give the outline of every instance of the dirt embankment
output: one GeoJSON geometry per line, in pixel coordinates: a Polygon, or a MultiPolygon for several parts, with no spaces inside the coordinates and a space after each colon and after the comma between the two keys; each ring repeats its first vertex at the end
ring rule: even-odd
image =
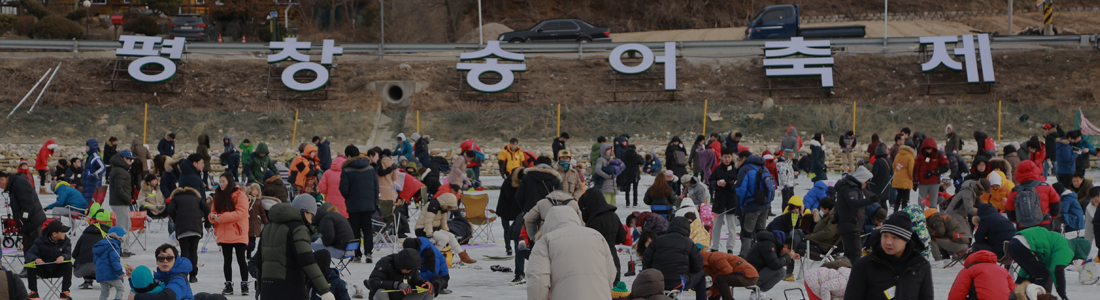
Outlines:
{"type": "MultiPolygon", "coordinates": [[[[529,58],[525,81],[512,91],[525,91],[521,103],[456,101],[457,77],[453,62],[439,61],[394,62],[346,61],[337,66],[329,101],[278,101],[265,98],[267,64],[253,61],[191,61],[180,66],[180,94],[157,94],[105,91],[110,59],[63,59],[61,70],[33,114],[25,113],[34,96],[11,118],[0,120],[5,138],[16,142],[37,143],[42,136],[77,140],[115,135],[126,141],[142,134],[142,104],[150,103],[149,142],[170,130],[189,136],[205,133],[217,138],[227,135],[290,144],[288,135],[294,132],[294,109],[302,110],[297,137],[324,135],[347,140],[367,140],[381,96],[364,86],[376,80],[416,80],[427,84],[406,110],[383,112],[397,123],[388,124],[395,133],[415,131],[415,110],[421,111],[421,129],[442,141],[458,141],[471,137],[486,140],[555,135],[555,104],[563,105],[563,130],[581,137],[626,132],[656,140],[700,130],[701,100],[710,99],[711,112],[719,113],[723,120],[712,120],[708,131],[740,128],[749,133],[779,131],[789,125],[830,132],[851,126],[850,103],[859,102],[860,129],[887,132],[904,123],[938,128],[947,122],[970,122],[959,130],[995,130],[997,101],[1005,102],[1006,119],[1014,120],[1029,114],[1031,123],[1017,121],[1020,127],[1006,134],[1029,134],[1034,122],[1072,123],[1072,108],[1085,107],[1087,115],[1093,116],[1100,92],[1100,53],[1087,51],[994,52],[997,81],[987,94],[966,94],[977,86],[940,87],[933,90],[948,95],[921,95],[925,80],[916,55],[836,55],[834,87],[829,98],[792,99],[787,97],[822,95],[823,90],[777,91],[772,96],[777,107],[760,106],[769,96],[760,58],[713,60],[699,58],[681,59],[675,103],[659,105],[653,102],[611,103],[611,89],[660,89],[655,82],[610,84],[611,74],[605,56],[582,60],[541,58],[529,58]]],[[[9,111],[49,66],[57,65],[58,59],[0,60],[0,110],[9,111]]],[[[817,78],[771,80],[774,85],[819,86],[817,78]]],[[[668,98],[668,92],[621,94],[619,100],[668,98]]],[[[931,75],[936,82],[964,82],[966,74],[931,75]]],[[[661,79],[661,65],[645,76],[661,79]]],[[[491,97],[512,97],[516,94],[498,94],[491,97]]]]}

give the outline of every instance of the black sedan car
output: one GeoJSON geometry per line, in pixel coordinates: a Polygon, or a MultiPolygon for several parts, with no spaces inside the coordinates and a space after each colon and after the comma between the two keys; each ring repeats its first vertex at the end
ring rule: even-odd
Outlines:
{"type": "Polygon", "coordinates": [[[611,42],[610,29],[606,28],[596,27],[578,19],[552,19],[543,21],[528,30],[508,32],[499,35],[497,39],[503,42],[517,43],[528,42],[575,42],[579,43],[598,42],[611,42]]]}

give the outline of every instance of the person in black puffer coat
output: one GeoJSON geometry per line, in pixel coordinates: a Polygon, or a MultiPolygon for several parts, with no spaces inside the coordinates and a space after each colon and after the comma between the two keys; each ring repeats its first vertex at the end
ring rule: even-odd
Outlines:
{"type": "MultiPolygon", "coordinates": [[[[334,207],[329,203],[325,203],[316,211],[311,222],[317,229],[320,235],[319,239],[311,244],[311,248],[315,251],[322,249],[327,249],[330,255],[338,257],[343,257],[348,244],[355,241],[349,221],[340,214],[336,212],[331,212],[327,209],[334,207]]],[[[322,272],[322,274],[327,274],[327,272],[322,272]]]]}
{"type": "Polygon", "coordinates": [[[428,282],[420,276],[420,256],[417,250],[406,248],[397,253],[386,256],[378,261],[368,279],[363,282],[370,290],[369,299],[375,299],[375,295],[382,290],[412,290],[408,292],[388,292],[389,299],[395,300],[406,299],[431,299],[431,292],[417,293],[415,288],[420,286],[427,287],[428,282]]]}
{"type": "MultiPolygon", "coordinates": [[[[875,155],[876,160],[872,166],[871,172],[873,176],[870,185],[870,190],[876,194],[890,195],[894,190],[891,186],[894,168],[892,162],[889,157],[889,153],[884,144],[880,144],[876,148],[875,155]]],[[[882,197],[879,204],[884,207],[888,207],[886,201],[890,197],[882,197]]]]}
{"type": "Polygon", "coordinates": [[[860,238],[866,218],[866,207],[882,198],[882,195],[875,194],[868,189],[869,183],[873,176],[870,171],[861,166],[853,173],[846,176],[835,184],[837,202],[835,208],[837,220],[837,231],[840,233],[846,255],[853,262],[861,256],[863,246],[860,238]]]}
{"type": "Polygon", "coordinates": [[[531,210],[539,201],[543,199],[553,191],[561,189],[562,183],[560,176],[550,165],[554,164],[549,157],[542,156],[536,162],[536,166],[524,169],[522,179],[516,189],[515,198],[516,207],[522,208],[520,212],[525,213],[531,210]],[[544,165],[547,167],[538,167],[544,165]]]}
{"type": "Polygon", "coordinates": [[[624,169],[616,179],[618,185],[625,193],[626,200],[624,204],[628,207],[632,206],[638,206],[638,184],[640,179],[641,169],[645,162],[644,158],[638,154],[634,145],[629,145],[623,156],[618,158],[623,162],[624,169]],[[633,204],[630,203],[633,198],[633,204]]]}
{"type": "MultiPolygon", "coordinates": [[[[210,212],[210,207],[195,188],[183,186],[172,192],[169,203],[166,210],[171,220],[176,224],[175,233],[180,245],[180,257],[185,257],[192,262],[192,270],[190,274],[191,282],[197,282],[198,264],[197,256],[199,243],[204,233],[204,220],[210,212]]],[[[180,165],[188,165],[191,163],[184,163],[180,165]]]]}
{"type": "MultiPolygon", "coordinates": [[[[203,184],[202,172],[205,163],[202,155],[196,153],[188,156],[185,161],[180,162],[178,166],[180,169],[179,187],[190,187],[199,193],[200,197],[205,199],[207,191],[204,182],[203,184]]],[[[198,262],[191,261],[196,264],[198,262]]]]}
{"type": "Polygon", "coordinates": [[[84,278],[84,282],[80,285],[80,289],[91,289],[95,279],[95,268],[93,250],[94,245],[105,237],[109,228],[109,224],[104,225],[103,223],[93,222],[90,226],[86,227],[77,241],[73,249],[72,256],[74,260],[74,277],[84,278]]]}
{"type": "MultiPolygon", "coordinates": [[[[599,232],[604,238],[608,244],[612,257],[617,257],[617,252],[614,245],[622,243],[626,241],[626,232],[619,218],[616,214],[617,207],[608,204],[604,199],[602,193],[597,189],[588,189],[581,197],[578,201],[582,214],[582,218],[586,227],[591,228],[599,232]]],[[[617,271],[616,274],[615,282],[619,282],[621,271],[621,265],[618,259],[613,259],[617,271]]]]}
{"type": "Polygon", "coordinates": [[[372,217],[378,206],[379,190],[378,172],[372,165],[372,161],[378,160],[379,154],[373,150],[369,150],[367,156],[360,156],[356,153],[343,163],[340,179],[339,190],[344,197],[348,215],[355,239],[363,239],[365,243],[361,250],[357,250],[352,262],[362,262],[364,254],[369,262],[373,260],[371,256],[374,247],[373,238],[372,217]]]}
{"type": "Polygon", "coordinates": [[[928,261],[921,254],[924,249],[922,242],[914,233],[908,213],[901,211],[894,213],[887,218],[881,230],[873,232],[867,239],[872,246],[872,253],[854,262],[845,292],[845,299],[890,300],[929,300],[934,299],[931,267],[928,261]]]}
{"type": "Polygon", "coordinates": [[[27,251],[40,234],[46,217],[37,193],[34,189],[33,183],[24,176],[18,173],[10,174],[0,171],[0,186],[8,196],[11,211],[14,216],[23,240],[23,250],[27,251]]]}
{"type": "Polygon", "coordinates": [[[984,250],[988,250],[996,254],[998,258],[1003,258],[1005,254],[1005,242],[1010,241],[1016,234],[1016,226],[1004,216],[991,204],[986,203],[979,206],[977,219],[974,223],[978,226],[974,234],[974,239],[972,247],[974,251],[984,250]]]}
{"type": "Polygon", "coordinates": [[[496,214],[500,217],[501,223],[504,229],[504,242],[507,255],[513,255],[513,245],[515,241],[512,237],[514,235],[511,229],[513,220],[515,220],[519,213],[519,207],[517,207],[515,199],[516,195],[516,191],[520,183],[521,175],[523,168],[515,168],[512,173],[505,177],[504,182],[501,186],[500,192],[496,209],[496,214]]]}
{"type": "Polygon", "coordinates": [[[706,284],[703,271],[703,260],[698,248],[690,238],[690,221],[682,217],[677,217],[672,220],[667,234],[660,236],[647,247],[643,256],[643,269],[653,268],[661,271],[665,279],[665,289],[670,290],[681,286],[683,280],[688,283],[682,288],[694,290],[697,300],[706,300],[705,288],[706,284]]]}
{"type": "Polygon", "coordinates": [[[786,266],[790,264],[795,260],[799,258],[797,253],[792,253],[789,247],[784,244],[785,234],[781,231],[763,231],[756,234],[756,241],[748,253],[744,258],[757,269],[760,276],[757,284],[764,293],[770,290],[786,275],[786,266]],[[779,234],[784,236],[777,236],[779,234]]]}

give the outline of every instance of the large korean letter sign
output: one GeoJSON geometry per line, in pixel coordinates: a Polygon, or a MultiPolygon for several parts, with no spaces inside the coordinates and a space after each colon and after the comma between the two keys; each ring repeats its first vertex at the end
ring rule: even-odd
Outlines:
{"type": "Polygon", "coordinates": [[[677,87],[675,42],[665,42],[664,56],[656,57],[651,49],[641,44],[625,44],[617,47],[609,54],[609,62],[613,70],[619,73],[634,75],[648,72],[654,63],[661,63],[665,65],[664,72],[665,77],[664,86],[666,91],[675,91],[677,87]],[[642,57],[642,62],[635,66],[626,66],[621,60],[621,56],[629,52],[638,52],[642,57]]]}
{"type": "MultiPolygon", "coordinates": [[[[969,83],[979,83],[978,62],[978,57],[974,57],[977,49],[980,56],[982,78],[982,82],[990,83],[995,82],[994,72],[990,50],[990,42],[988,34],[978,34],[978,46],[975,50],[973,35],[962,35],[963,47],[956,46],[954,50],[954,56],[963,56],[965,63],[965,69],[967,73],[967,79],[969,83]]],[[[946,44],[957,44],[960,39],[956,36],[938,36],[934,37],[921,37],[920,42],[922,45],[933,44],[933,53],[929,61],[921,65],[923,72],[928,72],[933,70],[942,65],[950,69],[957,71],[963,70],[963,65],[953,59],[946,48],[946,44]]]]}
{"type": "Polygon", "coordinates": [[[821,76],[821,84],[823,88],[833,88],[832,67],[835,61],[831,56],[830,40],[818,40],[806,41],[801,37],[792,37],[790,41],[765,42],[765,58],[763,62],[767,77],[816,76],[821,76]],[[799,54],[811,57],[803,58],[785,58],[799,54]],[[776,68],[778,67],[791,67],[789,68],[776,68]]]}
{"type": "Polygon", "coordinates": [[[475,90],[484,93],[496,93],[505,91],[513,84],[515,80],[513,72],[522,72],[526,71],[526,63],[514,64],[499,64],[498,59],[520,62],[524,61],[526,55],[504,51],[500,46],[500,41],[488,41],[486,47],[476,52],[464,53],[460,55],[460,61],[478,60],[485,59],[485,63],[457,63],[456,69],[462,71],[468,71],[466,78],[467,84],[475,90]],[[492,84],[486,84],[481,81],[480,76],[485,73],[496,73],[500,75],[501,79],[498,83],[492,84]]]}
{"type": "Polygon", "coordinates": [[[330,76],[328,69],[324,67],[333,64],[333,55],[342,55],[342,47],[336,47],[333,40],[329,39],[323,40],[322,55],[320,64],[308,61],[310,60],[309,55],[298,52],[298,50],[309,50],[311,46],[310,42],[298,42],[296,38],[286,38],[284,42],[271,42],[269,48],[273,50],[279,50],[281,51],[267,57],[269,64],[281,62],[290,59],[299,62],[289,66],[282,71],[281,80],[285,86],[289,89],[300,92],[308,92],[320,89],[328,83],[330,76]],[[316,73],[317,77],[311,82],[303,83],[297,81],[293,78],[297,73],[308,70],[316,73]]]}
{"type": "Polygon", "coordinates": [[[177,73],[176,64],[172,61],[181,59],[185,43],[185,39],[180,37],[170,40],[165,40],[160,37],[134,36],[124,35],[119,37],[119,42],[122,43],[122,48],[116,49],[116,56],[134,56],[141,57],[131,62],[128,67],[128,73],[134,80],[145,83],[161,83],[169,80],[177,73]],[[144,65],[157,64],[161,65],[164,69],[160,74],[145,74],[141,69],[144,65]],[[159,43],[163,44],[161,50],[155,50],[154,46],[159,43]],[[136,45],[141,42],[141,48],[137,50],[136,45]],[[162,57],[159,55],[168,55],[168,58],[162,57]]]}

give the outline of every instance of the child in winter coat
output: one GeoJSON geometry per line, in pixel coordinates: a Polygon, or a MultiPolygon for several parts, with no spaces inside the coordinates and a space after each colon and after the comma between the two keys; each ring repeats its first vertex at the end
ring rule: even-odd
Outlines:
{"type": "Polygon", "coordinates": [[[160,187],[159,180],[155,174],[147,174],[142,182],[140,193],[138,195],[137,203],[141,210],[145,210],[150,217],[156,219],[166,218],[167,214],[166,210],[167,206],[165,195],[161,193],[159,187],[160,187]]]}
{"type": "Polygon", "coordinates": [[[48,224],[39,237],[33,241],[24,241],[24,243],[34,243],[24,254],[26,263],[32,262],[37,264],[35,268],[27,268],[27,274],[29,295],[31,299],[38,299],[37,278],[52,278],[63,277],[61,299],[72,299],[69,295],[69,289],[71,285],[71,277],[73,265],[67,261],[71,260],[71,241],[66,234],[70,229],[59,220],[54,220],[48,224]]]}
{"type": "MultiPolygon", "coordinates": [[[[335,297],[336,300],[350,300],[351,298],[348,292],[346,281],[340,278],[340,270],[330,268],[331,255],[328,251],[323,249],[314,252],[315,261],[318,262],[317,264],[329,285],[329,290],[335,297]]],[[[311,289],[311,296],[310,300],[321,300],[315,289],[311,289]]]]}
{"type": "Polygon", "coordinates": [[[637,279],[633,282],[631,290],[630,299],[639,300],[673,300],[663,293],[664,289],[664,277],[662,272],[656,269],[647,269],[640,272],[637,279]]]}
{"type": "Polygon", "coordinates": [[[131,273],[130,282],[131,291],[134,295],[133,300],[172,300],[176,299],[175,293],[171,290],[164,288],[164,283],[158,282],[154,280],[152,272],[148,267],[142,265],[135,268],[131,273]]]}
{"type": "Polygon", "coordinates": [[[643,168],[645,173],[649,174],[653,176],[657,176],[661,173],[662,165],[661,161],[657,157],[652,154],[645,154],[645,163],[643,168]]]}
{"type": "Polygon", "coordinates": [[[121,277],[126,272],[120,260],[121,243],[123,238],[126,233],[121,227],[115,226],[108,231],[108,238],[100,241],[95,244],[93,251],[96,267],[96,281],[101,284],[100,300],[108,300],[112,287],[115,291],[115,297],[112,299],[123,299],[126,285],[123,282],[121,277]]]}
{"type": "Polygon", "coordinates": [[[954,283],[951,288],[948,300],[961,300],[974,299],[979,300],[1008,299],[1009,295],[1016,286],[1007,270],[997,264],[997,255],[990,251],[982,250],[970,254],[966,259],[964,269],[957,275],[954,283]]]}

